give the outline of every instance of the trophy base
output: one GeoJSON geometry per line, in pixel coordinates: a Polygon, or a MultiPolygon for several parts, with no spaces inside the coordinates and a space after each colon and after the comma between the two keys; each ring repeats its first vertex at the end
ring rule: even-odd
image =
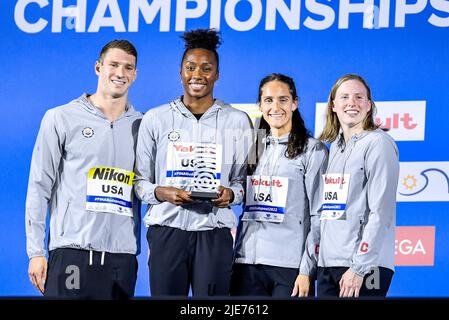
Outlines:
{"type": "Polygon", "coordinates": [[[190,197],[194,199],[205,200],[209,200],[216,199],[219,197],[217,192],[207,192],[195,191],[191,191],[190,197]]]}

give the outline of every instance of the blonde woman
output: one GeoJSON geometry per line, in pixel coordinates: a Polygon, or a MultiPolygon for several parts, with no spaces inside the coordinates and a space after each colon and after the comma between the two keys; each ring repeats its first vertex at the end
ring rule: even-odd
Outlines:
{"type": "Polygon", "coordinates": [[[357,75],[348,74],[337,80],[332,89],[328,101],[327,118],[326,125],[320,139],[331,143],[328,167],[324,179],[323,203],[321,209],[321,233],[318,263],[318,297],[338,296],[343,297],[376,296],[386,297],[394,271],[394,262],[396,195],[399,170],[398,149],[393,139],[374,123],[375,107],[368,84],[363,78],[357,75]]]}

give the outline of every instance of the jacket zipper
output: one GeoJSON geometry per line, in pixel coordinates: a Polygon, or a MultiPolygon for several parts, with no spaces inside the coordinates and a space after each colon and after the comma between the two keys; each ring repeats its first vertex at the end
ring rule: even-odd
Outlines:
{"type": "MultiPolygon", "coordinates": [[[[190,214],[189,216],[190,211],[185,209],[181,207],[181,211],[182,209],[184,212],[185,219],[184,220],[184,227],[187,231],[189,224],[189,220],[190,214]]],[[[193,143],[197,143],[198,139],[197,139],[198,137],[197,130],[195,130],[196,135],[194,140],[196,141],[193,143]]],[[[193,117],[195,118],[197,126],[198,125],[200,125],[200,119],[197,119],[194,115],[193,117]]],[[[204,115],[205,114],[201,115],[204,116],[204,115]]]]}
{"type": "MultiPolygon", "coordinates": [[[[327,219],[326,219],[322,221],[321,220],[322,230],[320,230],[319,252],[319,254],[318,255],[322,257],[322,260],[323,268],[327,267],[326,259],[323,255],[322,250],[324,247],[324,237],[321,235],[324,235],[324,231],[326,227],[327,221],[327,219]]],[[[328,172],[329,169],[333,161],[337,155],[339,153],[343,153],[347,150],[346,149],[347,146],[345,144],[345,148],[342,150],[336,150],[336,151],[329,164],[328,163],[328,167],[326,170],[325,176],[327,176],[328,172]]],[[[318,260],[320,260],[319,257],[318,260]]]]}
{"type": "MultiPolygon", "coordinates": [[[[258,221],[248,221],[250,227],[252,223],[253,224],[254,224],[255,231],[254,232],[254,252],[252,264],[256,264],[257,258],[257,238],[258,230],[260,229],[260,225],[264,222],[258,221]]],[[[259,173],[259,177],[260,177],[266,173],[264,171],[267,165],[268,161],[271,160],[272,156],[274,155],[275,147],[276,146],[270,146],[270,150],[265,150],[266,154],[265,153],[266,158],[263,167],[260,169],[259,173]]],[[[268,165],[268,173],[270,172],[270,168],[268,165]]],[[[259,192],[260,190],[260,184],[258,190],[259,192]]],[[[271,165],[271,161],[270,161],[270,165],[271,165]]]]}
{"type": "Polygon", "coordinates": [[[112,139],[113,155],[113,165],[115,168],[116,164],[116,148],[114,136],[114,130],[113,132],[114,127],[114,123],[112,120],[110,123],[110,129],[112,130],[111,134],[112,132],[112,139]]]}

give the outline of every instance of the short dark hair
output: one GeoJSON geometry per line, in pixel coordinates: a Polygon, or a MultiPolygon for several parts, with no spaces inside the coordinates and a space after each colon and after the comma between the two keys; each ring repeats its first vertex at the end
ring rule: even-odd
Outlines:
{"type": "Polygon", "coordinates": [[[195,29],[197,30],[186,31],[181,37],[185,43],[185,49],[182,57],[181,64],[184,59],[188,51],[194,49],[204,49],[212,52],[216,58],[217,64],[217,71],[219,64],[219,56],[217,50],[220,45],[221,45],[222,41],[221,37],[220,32],[214,29],[195,29]]]}
{"type": "Polygon", "coordinates": [[[125,52],[135,57],[136,61],[136,67],[137,65],[137,51],[133,44],[127,40],[113,40],[109,42],[101,49],[101,51],[98,60],[101,64],[102,63],[105,55],[109,49],[114,49],[114,48],[123,50],[125,52]]]}

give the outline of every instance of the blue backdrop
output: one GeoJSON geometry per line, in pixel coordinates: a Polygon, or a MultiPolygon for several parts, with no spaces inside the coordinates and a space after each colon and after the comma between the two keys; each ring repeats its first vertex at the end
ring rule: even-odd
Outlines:
{"type": "MultiPolygon", "coordinates": [[[[182,93],[179,72],[183,43],[179,37],[185,29],[215,27],[221,30],[224,42],[220,50],[220,79],[216,84],[215,96],[234,104],[255,103],[259,79],[271,72],[280,72],[290,75],[296,80],[300,98],[300,109],[310,130],[314,133],[316,103],[325,102],[333,82],[344,73],[357,73],[369,80],[375,101],[425,101],[425,117],[413,120],[425,127],[423,138],[418,140],[397,139],[401,162],[421,163],[425,167],[427,162],[436,162],[441,173],[448,175],[449,147],[444,134],[447,128],[449,92],[449,1],[436,0],[400,1],[302,1],[298,0],[206,1],[107,0],[91,1],[4,0],[0,2],[1,75],[0,94],[2,120],[0,146],[0,199],[1,207],[0,240],[0,296],[24,296],[37,295],[27,276],[28,259],[25,250],[24,208],[31,154],[42,116],[48,108],[63,104],[85,92],[93,93],[96,89],[97,79],[94,72],[94,63],[102,46],[111,39],[126,38],[133,42],[139,51],[138,78],[130,91],[130,99],[139,111],[145,111],[170,100],[182,93]]],[[[431,201],[407,199],[398,202],[397,226],[435,226],[435,254],[432,266],[398,266],[389,296],[449,296],[449,272],[447,266],[449,259],[449,193],[447,180],[429,175],[430,183],[425,187],[440,191],[440,196],[431,201]]],[[[147,246],[143,227],[139,272],[136,295],[148,296],[147,246]]]]}

